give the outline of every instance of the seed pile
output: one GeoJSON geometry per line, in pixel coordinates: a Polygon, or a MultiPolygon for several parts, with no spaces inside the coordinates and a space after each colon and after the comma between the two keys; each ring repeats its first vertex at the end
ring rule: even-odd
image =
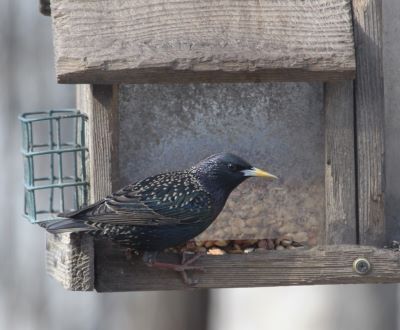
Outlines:
{"type": "Polygon", "coordinates": [[[282,238],[270,239],[236,240],[215,240],[199,241],[191,240],[184,244],[179,246],[166,249],[165,252],[174,253],[192,252],[195,253],[206,253],[209,255],[237,254],[256,252],[265,252],[269,250],[280,250],[302,248],[303,245],[289,238],[284,237],[282,238]]]}
{"type": "Polygon", "coordinates": [[[288,188],[276,189],[278,185],[273,182],[267,190],[263,182],[255,180],[245,182],[232,192],[222,212],[209,228],[195,239],[200,241],[213,240],[238,239],[244,240],[283,237],[288,237],[297,242],[305,243],[309,246],[316,246],[320,241],[320,234],[323,230],[321,219],[325,218],[321,211],[320,199],[310,196],[320,196],[319,186],[311,185],[305,193],[303,185],[288,188]]]}

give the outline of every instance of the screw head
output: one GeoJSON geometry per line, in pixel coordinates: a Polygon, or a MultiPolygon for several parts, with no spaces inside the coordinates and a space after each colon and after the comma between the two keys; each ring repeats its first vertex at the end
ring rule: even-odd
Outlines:
{"type": "Polygon", "coordinates": [[[371,265],[369,261],[365,258],[358,258],[354,260],[353,265],[353,269],[357,274],[361,275],[365,275],[369,273],[371,269],[371,265]]]}

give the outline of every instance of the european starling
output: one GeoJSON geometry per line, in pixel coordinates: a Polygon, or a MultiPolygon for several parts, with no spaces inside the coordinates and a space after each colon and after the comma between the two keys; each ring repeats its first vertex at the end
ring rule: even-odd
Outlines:
{"type": "Polygon", "coordinates": [[[220,153],[206,158],[187,170],[164,173],[149,177],[141,181],[131,184],[95,203],[77,211],[58,215],[70,219],[65,219],[47,224],[46,228],[50,233],[73,232],[88,232],[98,237],[104,237],[124,244],[136,251],[161,251],[166,248],[178,245],[191,239],[203,232],[215,219],[222,210],[229,195],[239,184],[249,177],[256,176],[271,178],[276,177],[251,165],[239,157],[229,153],[220,153]]]}

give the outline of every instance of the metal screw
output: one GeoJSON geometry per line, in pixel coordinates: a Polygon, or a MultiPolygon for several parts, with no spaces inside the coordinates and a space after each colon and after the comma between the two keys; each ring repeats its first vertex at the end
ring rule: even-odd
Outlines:
{"type": "Polygon", "coordinates": [[[358,258],[354,260],[353,265],[353,269],[357,274],[361,275],[365,275],[369,273],[371,269],[371,265],[369,261],[367,259],[363,258],[358,258]]]}

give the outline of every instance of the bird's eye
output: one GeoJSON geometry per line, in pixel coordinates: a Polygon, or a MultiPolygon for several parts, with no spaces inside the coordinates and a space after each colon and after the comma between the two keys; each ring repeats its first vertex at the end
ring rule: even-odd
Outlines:
{"type": "Polygon", "coordinates": [[[228,163],[227,168],[228,166],[228,169],[232,171],[236,171],[237,170],[237,166],[231,163],[228,163]]]}

